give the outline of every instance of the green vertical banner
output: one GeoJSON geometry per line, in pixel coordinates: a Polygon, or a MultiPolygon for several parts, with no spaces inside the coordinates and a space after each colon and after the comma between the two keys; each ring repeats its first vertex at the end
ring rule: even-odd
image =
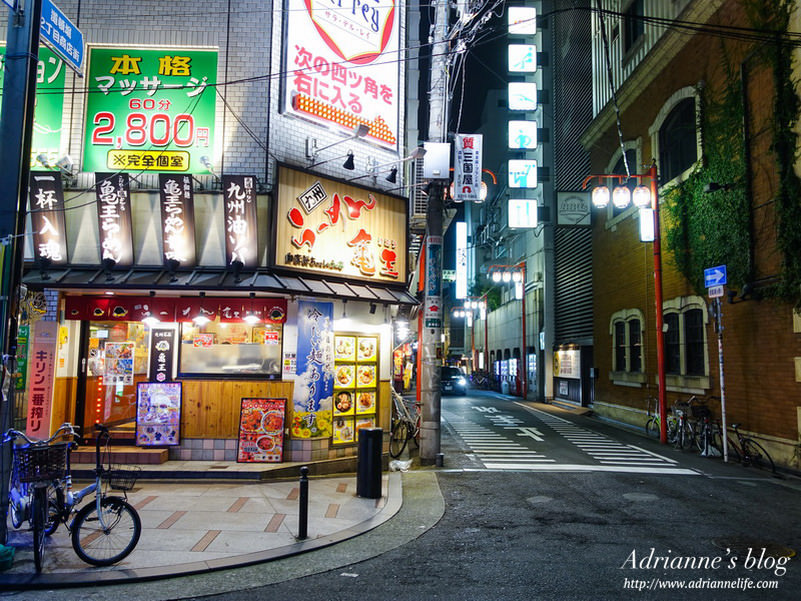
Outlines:
{"type": "MultiPolygon", "coordinates": [[[[50,164],[55,164],[61,157],[61,140],[66,68],[62,59],[48,48],[40,46],[37,70],[37,88],[31,152],[31,167],[36,163],[36,156],[45,155],[50,164]]],[[[4,44],[0,48],[0,98],[2,91],[6,48],[4,44]]]]}
{"type": "Polygon", "coordinates": [[[17,343],[16,366],[17,366],[15,382],[15,391],[25,391],[27,383],[27,368],[28,348],[30,333],[30,325],[23,325],[18,328],[17,343]]]}
{"type": "Polygon", "coordinates": [[[210,173],[208,166],[214,159],[214,133],[216,106],[217,51],[185,48],[153,49],[123,48],[91,48],[89,55],[83,169],[90,172],[149,171],[184,173],[210,173]]]}

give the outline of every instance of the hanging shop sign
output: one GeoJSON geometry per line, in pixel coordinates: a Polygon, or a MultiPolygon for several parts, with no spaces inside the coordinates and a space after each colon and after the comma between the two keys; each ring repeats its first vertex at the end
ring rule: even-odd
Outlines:
{"type": "Polygon", "coordinates": [[[587,226],[591,226],[591,206],[590,191],[584,192],[557,192],[557,225],[587,226]]]}
{"type": "Polygon", "coordinates": [[[262,321],[270,323],[284,323],[286,319],[287,303],[285,298],[258,297],[252,298],[202,297],[153,297],[121,296],[112,298],[104,296],[68,296],[65,301],[65,318],[75,320],[116,321],[141,321],[147,318],[154,318],[161,322],[189,322],[201,315],[213,321],[218,315],[223,322],[242,321],[249,311],[262,321]]]}
{"type": "Polygon", "coordinates": [[[323,0],[285,0],[284,7],[285,18],[283,103],[284,111],[350,132],[361,123],[370,127],[367,139],[393,149],[397,148],[399,130],[400,84],[400,57],[399,12],[396,0],[355,4],[347,9],[323,0]]]}
{"type": "Polygon", "coordinates": [[[536,35],[537,31],[536,14],[536,7],[511,6],[507,6],[508,16],[508,33],[514,35],[536,35]]]}
{"type": "Polygon", "coordinates": [[[468,278],[468,241],[467,224],[463,220],[455,223],[456,231],[455,268],[455,298],[461,300],[467,298],[468,278]]]}
{"type": "Polygon", "coordinates": [[[533,82],[508,82],[508,106],[509,110],[522,111],[534,111],[538,109],[538,103],[537,84],[533,82]]]}
{"type": "Polygon", "coordinates": [[[159,180],[164,264],[169,266],[175,262],[185,267],[190,267],[196,264],[193,186],[192,176],[179,174],[159,173],[159,180]]]}
{"type": "MultiPolygon", "coordinates": [[[[31,147],[31,167],[37,164],[37,156],[45,156],[49,165],[55,165],[60,158],[65,81],[65,74],[64,61],[50,49],[40,46],[38,57],[36,94],[33,129],[31,147]]],[[[4,78],[4,63],[6,49],[5,45],[0,45],[0,89],[2,89],[4,78]]]]}
{"type": "Polygon", "coordinates": [[[323,302],[298,301],[298,325],[296,371],[293,398],[293,414],[292,433],[295,438],[307,438],[328,437],[332,436],[332,397],[334,386],[332,337],[333,339],[333,303],[323,302]]]}
{"type": "Polygon", "coordinates": [[[114,265],[127,266],[133,265],[132,222],[128,173],[97,173],[95,189],[97,204],[101,261],[113,261],[114,265]]]}
{"type": "Polygon", "coordinates": [[[93,47],[89,53],[83,167],[84,171],[102,171],[208,173],[209,156],[213,154],[216,99],[214,88],[217,70],[217,51],[190,48],[150,49],[93,47]]]}
{"type": "Polygon", "coordinates": [[[483,136],[479,134],[456,134],[454,143],[455,160],[454,164],[453,201],[480,201],[481,185],[483,153],[483,136]]]}
{"type": "Polygon", "coordinates": [[[50,429],[58,339],[58,322],[39,320],[33,326],[33,344],[28,391],[28,403],[26,433],[30,438],[43,439],[50,437],[50,429]]]}
{"type": "Polygon", "coordinates": [[[537,49],[536,45],[526,44],[510,44],[508,47],[508,71],[518,73],[534,73],[537,69],[537,49]]]}
{"type": "Polygon", "coordinates": [[[23,391],[26,389],[28,368],[28,349],[30,334],[30,325],[22,325],[18,327],[17,344],[15,384],[14,391],[23,391]]]}
{"type": "Polygon", "coordinates": [[[226,262],[228,266],[241,262],[241,268],[252,269],[258,265],[258,250],[256,204],[256,178],[251,176],[231,175],[223,175],[222,183],[225,224],[226,262]]]}
{"type": "Polygon", "coordinates": [[[508,123],[508,148],[516,150],[536,150],[538,143],[538,126],[536,121],[510,120],[508,123]]]}
{"type": "Polygon", "coordinates": [[[83,73],[84,53],[84,42],[83,33],[64,14],[51,0],[42,0],[41,5],[40,32],[41,39],[52,47],[75,71],[79,76],[83,73]]]}
{"type": "Polygon", "coordinates": [[[508,227],[513,228],[535,228],[538,224],[538,201],[535,199],[526,199],[510,198],[508,201],[508,227]]]}
{"type": "Polygon", "coordinates": [[[508,160],[508,188],[537,188],[538,183],[537,172],[537,160],[513,159],[508,160]]]}
{"type": "Polygon", "coordinates": [[[43,264],[54,265],[63,265],[68,263],[64,206],[64,201],[61,176],[60,172],[30,171],[29,189],[30,211],[33,234],[34,254],[37,261],[43,264]]]}
{"type": "Polygon", "coordinates": [[[153,328],[150,333],[149,368],[149,373],[148,380],[155,382],[164,382],[173,380],[173,367],[175,354],[176,338],[176,330],[173,328],[153,328]]]}
{"type": "Polygon", "coordinates": [[[278,192],[273,217],[275,228],[273,256],[275,266],[300,271],[382,283],[405,283],[407,279],[407,253],[406,234],[408,203],[405,199],[376,192],[280,166],[278,192]],[[310,209],[306,198],[313,195],[319,201],[310,209]]]}
{"type": "Polygon", "coordinates": [[[250,463],[281,462],[283,457],[284,435],[284,427],[286,408],[286,399],[241,398],[241,403],[237,455],[237,462],[250,463]]]}
{"type": "Polygon", "coordinates": [[[182,394],[182,387],[181,382],[140,382],[137,386],[136,437],[136,446],[175,446],[180,444],[180,429],[182,394]]]}

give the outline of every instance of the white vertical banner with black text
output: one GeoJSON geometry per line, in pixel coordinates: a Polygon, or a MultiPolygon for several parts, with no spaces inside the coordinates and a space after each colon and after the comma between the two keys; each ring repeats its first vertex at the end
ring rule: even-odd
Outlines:
{"type": "Polygon", "coordinates": [[[479,134],[456,134],[454,153],[453,200],[458,202],[467,201],[480,201],[483,152],[483,136],[479,134]]]}

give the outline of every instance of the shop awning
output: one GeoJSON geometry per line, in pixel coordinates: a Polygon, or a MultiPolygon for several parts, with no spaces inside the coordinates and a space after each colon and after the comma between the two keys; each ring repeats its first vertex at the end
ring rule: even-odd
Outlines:
{"type": "Polygon", "coordinates": [[[56,289],[79,292],[104,292],[108,290],[145,294],[151,291],[184,296],[202,292],[210,294],[247,295],[254,293],[323,297],[393,305],[418,305],[418,300],[404,289],[360,283],[343,282],[295,275],[277,274],[267,270],[250,273],[236,274],[220,269],[199,268],[194,270],[172,273],[165,269],[155,268],[137,268],[108,271],[95,267],[72,267],[43,270],[31,266],[26,269],[23,278],[24,284],[33,289],[56,289]]]}

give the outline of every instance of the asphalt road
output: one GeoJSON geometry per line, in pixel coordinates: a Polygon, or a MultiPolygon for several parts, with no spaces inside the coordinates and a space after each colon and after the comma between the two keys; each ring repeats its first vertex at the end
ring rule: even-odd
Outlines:
{"type": "MultiPolygon", "coordinates": [[[[176,599],[231,600],[466,600],[470,601],[616,599],[797,599],[801,584],[799,557],[781,558],[801,548],[801,481],[792,477],[779,479],[742,467],[666,448],[644,437],[583,417],[529,407],[489,394],[443,399],[445,468],[419,468],[404,475],[404,506],[398,516],[368,534],[325,550],[267,564],[204,576],[88,591],[76,598],[176,599]]],[[[43,592],[0,595],[19,600],[46,598],[43,592]]],[[[60,600],[75,597],[59,592],[60,600]]]]}

